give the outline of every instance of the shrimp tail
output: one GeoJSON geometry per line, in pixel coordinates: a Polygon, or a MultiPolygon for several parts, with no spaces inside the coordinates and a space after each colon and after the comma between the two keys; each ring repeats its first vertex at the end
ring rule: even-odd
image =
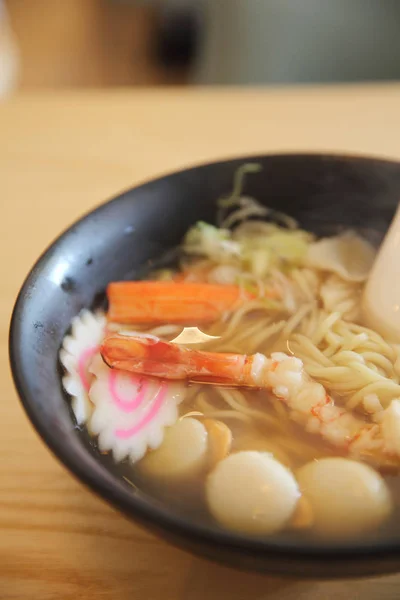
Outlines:
{"type": "Polygon", "coordinates": [[[124,336],[116,333],[106,338],[101,346],[101,353],[106,364],[110,367],[155,377],[176,380],[185,380],[196,382],[245,385],[244,376],[244,367],[247,358],[245,355],[204,352],[187,348],[161,340],[151,335],[124,336]]]}

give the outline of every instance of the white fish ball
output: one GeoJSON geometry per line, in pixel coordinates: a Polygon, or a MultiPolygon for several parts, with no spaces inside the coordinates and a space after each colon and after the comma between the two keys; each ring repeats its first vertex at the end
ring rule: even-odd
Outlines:
{"type": "Polygon", "coordinates": [[[313,527],[316,532],[332,539],[337,538],[341,539],[350,537],[370,531],[379,526],[390,514],[392,510],[392,501],[389,489],[381,476],[371,467],[365,464],[343,458],[326,458],[310,462],[299,469],[296,475],[301,491],[309,502],[313,513],[313,527]]]}
{"type": "Polygon", "coordinates": [[[207,430],[201,422],[193,418],[188,417],[180,420],[165,430],[165,436],[160,448],[148,452],[138,465],[141,472],[149,477],[162,480],[182,480],[199,474],[207,463],[208,455],[207,430]]]}
{"type": "Polygon", "coordinates": [[[253,451],[243,451],[231,455],[220,462],[208,477],[206,485],[206,492],[209,509],[216,520],[223,526],[234,531],[255,535],[262,535],[271,534],[283,528],[289,520],[293,514],[300,495],[297,483],[291,472],[268,453],[253,451]]]}

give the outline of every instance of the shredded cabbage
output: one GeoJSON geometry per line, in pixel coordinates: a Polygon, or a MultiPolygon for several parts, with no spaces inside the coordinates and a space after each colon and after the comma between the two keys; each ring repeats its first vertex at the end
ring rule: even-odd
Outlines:
{"type": "Polygon", "coordinates": [[[199,221],[195,226],[189,229],[184,239],[183,245],[183,249],[186,254],[206,257],[218,261],[227,258],[232,258],[240,255],[240,244],[232,240],[232,234],[229,230],[216,227],[205,222],[199,221]]]}
{"type": "Polygon", "coordinates": [[[157,280],[160,281],[172,281],[175,275],[175,273],[172,269],[168,269],[164,268],[166,269],[161,269],[157,270],[152,273],[152,278],[157,280]]]}
{"type": "Polygon", "coordinates": [[[238,232],[218,228],[203,222],[199,222],[187,232],[183,244],[183,249],[186,254],[200,256],[222,264],[233,264],[250,273],[256,278],[264,278],[274,268],[294,267],[302,265],[307,254],[309,245],[313,238],[310,234],[301,230],[288,230],[275,224],[269,224],[268,229],[257,234],[253,232],[246,232],[243,226],[238,232]]]}
{"type": "Polygon", "coordinates": [[[205,259],[209,262],[207,272],[218,267],[230,267],[230,271],[215,272],[215,277],[231,281],[234,277],[235,269],[238,273],[251,277],[251,285],[260,288],[271,274],[277,271],[289,274],[294,269],[301,267],[309,267],[337,273],[344,279],[359,281],[365,279],[372,263],[374,252],[365,242],[356,236],[343,235],[316,241],[314,235],[299,228],[297,222],[290,217],[266,207],[253,198],[242,193],[247,174],[259,172],[262,167],[256,163],[246,163],[235,172],[232,193],[216,202],[219,209],[218,221],[219,227],[200,221],[188,231],[183,241],[182,248],[185,255],[205,259]]]}
{"type": "Polygon", "coordinates": [[[301,230],[289,231],[276,225],[272,225],[269,229],[269,234],[256,236],[244,235],[242,242],[242,256],[244,264],[255,277],[264,278],[274,268],[294,267],[303,265],[308,249],[311,240],[311,236],[301,230]]]}

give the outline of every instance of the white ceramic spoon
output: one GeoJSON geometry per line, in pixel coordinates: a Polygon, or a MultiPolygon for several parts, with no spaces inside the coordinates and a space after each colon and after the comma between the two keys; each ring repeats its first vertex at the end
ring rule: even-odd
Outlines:
{"type": "Polygon", "coordinates": [[[400,343],[400,204],[376,258],[365,288],[362,301],[362,305],[364,320],[367,325],[378,332],[387,339],[393,342],[400,343]]]}

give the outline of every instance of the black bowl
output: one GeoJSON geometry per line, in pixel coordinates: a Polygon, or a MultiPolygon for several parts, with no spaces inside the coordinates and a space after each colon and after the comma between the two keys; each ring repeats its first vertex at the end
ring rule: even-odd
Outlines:
{"type": "MultiPolygon", "coordinates": [[[[190,225],[199,219],[214,222],[216,214],[216,198],[230,191],[235,170],[250,157],[196,167],[169,175],[128,191],[85,216],[57,239],[38,261],[28,276],[17,299],[10,330],[10,356],[14,380],[24,407],[35,427],[56,456],[85,484],[132,519],[177,545],[199,555],[242,569],[307,577],[359,576],[400,571],[400,537],[335,548],[288,539],[255,540],[220,530],[175,513],[141,491],[131,487],[101,460],[84,436],[78,435],[60,384],[58,350],[72,318],[84,307],[92,307],[104,297],[104,291],[108,281],[130,277],[137,277],[144,268],[176,246],[190,225]]],[[[343,225],[357,228],[369,235],[373,230],[381,237],[387,228],[400,197],[400,164],[368,158],[316,155],[251,156],[252,161],[261,163],[264,170],[248,177],[245,191],[270,206],[291,214],[306,228],[321,234],[335,231],[343,225]]]]}

